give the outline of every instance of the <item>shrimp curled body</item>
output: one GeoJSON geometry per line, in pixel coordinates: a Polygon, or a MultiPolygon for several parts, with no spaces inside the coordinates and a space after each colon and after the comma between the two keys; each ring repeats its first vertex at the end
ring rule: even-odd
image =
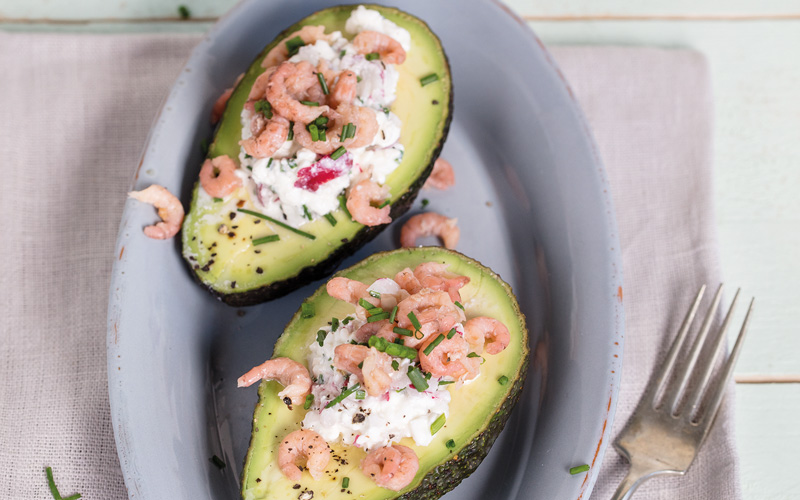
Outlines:
{"type": "Polygon", "coordinates": [[[278,457],[279,466],[284,475],[292,481],[301,481],[302,471],[298,464],[298,460],[305,460],[305,467],[314,479],[321,479],[325,469],[330,461],[331,451],[327,443],[322,436],[312,430],[302,429],[288,434],[280,443],[278,457]]]}
{"type": "Polygon", "coordinates": [[[361,462],[361,468],[364,473],[371,478],[380,486],[395,491],[399,491],[410,484],[413,480],[419,468],[419,461],[413,450],[400,444],[373,449],[361,462]]]}
{"type": "Polygon", "coordinates": [[[508,328],[501,322],[495,319],[486,317],[476,317],[470,319],[464,324],[465,334],[465,338],[470,345],[474,352],[479,354],[484,350],[490,354],[497,354],[503,351],[510,343],[510,336],[508,328]]]}
{"type": "Polygon", "coordinates": [[[253,368],[239,378],[237,382],[239,387],[247,387],[261,380],[276,380],[285,387],[278,395],[284,401],[289,398],[292,404],[299,404],[304,402],[305,398],[311,391],[311,378],[306,367],[290,358],[281,357],[269,360],[264,363],[253,368]]]}
{"type": "Polygon", "coordinates": [[[448,376],[456,380],[469,374],[468,379],[474,378],[480,371],[480,358],[474,357],[467,357],[470,347],[466,340],[458,334],[449,339],[445,337],[428,355],[423,351],[434,341],[435,337],[430,338],[422,344],[419,352],[421,368],[432,375],[441,377],[448,376]]]}
{"type": "Polygon", "coordinates": [[[274,111],[285,118],[296,123],[307,124],[329,110],[328,106],[319,105],[315,106],[305,104],[300,101],[319,102],[324,96],[313,66],[305,60],[295,64],[287,61],[280,64],[277,68],[269,77],[266,90],[266,96],[274,111]]]}
{"type": "Polygon", "coordinates": [[[252,137],[239,142],[246,153],[256,158],[264,158],[271,157],[286,142],[289,132],[290,122],[281,116],[273,116],[273,118],[267,121],[264,127],[256,137],[252,137]]]}
{"type": "Polygon", "coordinates": [[[460,231],[457,225],[457,219],[451,219],[434,212],[428,212],[413,216],[404,224],[401,230],[401,246],[406,247],[411,247],[416,246],[416,240],[420,237],[437,235],[443,242],[445,247],[449,249],[454,249],[458,242],[460,235],[460,231]]]}
{"type": "Polygon", "coordinates": [[[368,286],[360,281],[342,277],[334,277],[326,285],[326,291],[332,297],[358,306],[359,299],[364,299],[374,306],[378,305],[379,301],[368,293],[368,286]]]}
{"type": "Polygon", "coordinates": [[[349,344],[341,344],[334,349],[334,359],[333,363],[336,368],[355,375],[363,385],[370,396],[381,396],[388,390],[391,385],[392,380],[389,374],[392,369],[390,356],[373,348],[361,345],[349,344]]]}
{"type": "Polygon", "coordinates": [[[440,158],[435,161],[432,172],[422,187],[427,188],[432,188],[440,190],[444,190],[455,185],[455,175],[452,165],[446,160],[440,158]]]}
{"type": "Polygon", "coordinates": [[[420,287],[441,291],[447,291],[453,303],[461,300],[459,290],[468,284],[470,281],[469,277],[454,274],[446,271],[447,267],[445,264],[434,262],[427,262],[418,265],[413,271],[414,277],[418,280],[420,287]]]}
{"type": "Polygon", "coordinates": [[[154,205],[158,210],[158,214],[163,220],[154,225],[148,226],[144,228],[145,235],[154,239],[167,239],[176,235],[180,229],[184,216],[184,210],[180,202],[176,197],[163,187],[159,185],[152,185],[144,190],[129,192],[128,196],[142,202],[154,205]]]}
{"type": "Polygon", "coordinates": [[[347,198],[346,205],[354,220],[367,226],[375,226],[383,224],[388,224],[392,220],[389,214],[391,209],[389,205],[382,208],[378,208],[371,206],[370,202],[381,202],[387,195],[387,190],[372,181],[366,179],[361,181],[351,188],[347,198]]]}
{"type": "Polygon", "coordinates": [[[237,167],[233,159],[225,155],[221,155],[212,159],[208,159],[204,162],[199,175],[201,185],[208,195],[214,197],[222,198],[230,194],[240,186],[242,185],[241,179],[235,174],[237,167]]]}
{"type": "Polygon", "coordinates": [[[385,34],[368,30],[359,32],[352,42],[354,47],[359,54],[378,53],[382,62],[393,64],[402,64],[405,60],[406,56],[406,52],[398,41],[385,34]]]}

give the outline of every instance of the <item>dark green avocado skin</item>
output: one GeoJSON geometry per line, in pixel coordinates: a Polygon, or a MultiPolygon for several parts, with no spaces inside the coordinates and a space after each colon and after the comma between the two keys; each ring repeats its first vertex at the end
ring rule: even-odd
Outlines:
{"type": "MultiPolygon", "coordinates": [[[[384,224],[377,226],[365,226],[348,241],[344,242],[323,261],[303,268],[293,277],[244,292],[222,293],[205,283],[194,271],[192,263],[184,259],[194,280],[219,300],[233,307],[251,306],[281,297],[303,286],[332,274],[344,260],[373,239],[390,224],[384,224]]],[[[446,116],[443,126],[442,138],[432,153],[430,162],[422,173],[402,196],[392,203],[390,214],[393,221],[401,217],[410,209],[420,190],[431,173],[435,162],[438,158],[448,135],[452,120],[454,91],[451,77],[450,89],[446,116]]],[[[282,31],[274,40],[279,40],[298,29],[297,24],[282,31]]],[[[449,59],[442,50],[445,65],[444,69],[447,74],[451,74],[449,59]]],[[[273,46],[273,41],[258,57],[257,61],[264,56],[269,48],[273,46]]]]}

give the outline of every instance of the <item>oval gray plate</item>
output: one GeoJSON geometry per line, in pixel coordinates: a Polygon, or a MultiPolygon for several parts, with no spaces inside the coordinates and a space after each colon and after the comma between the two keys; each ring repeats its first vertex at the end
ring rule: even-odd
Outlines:
{"type": "MultiPolygon", "coordinates": [[[[429,23],[441,39],[452,64],[455,98],[454,124],[442,155],[457,167],[457,186],[445,192],[423,191],[419,197],[431,199],[429,209],[459,218],[463,236],[457,249],[494,269],[514,287],[531,328],[532,363],[523,397],[506,428],[482,466],[446,498],[588,499],[609,441],[619,384],[623,329],[621,260],[608,183],[589,131],[572,94],[549,54],[527,26],[500,4],[477,0],[410,0],[401,6],[429,23]],[[586,463],[594,465],[588,474],[569,476],[569,467],[586,463]]],[[[271,356],[273,344],[297,307],[320,283],[310,285],[272,303],[239,310],[223,305],[194,283],[180,255],[178,239],[166,242],[147,239],[141,229],[154,221],[153,208],[128,201],[122,219],[111,286],[108,319],[108,366],[110,399],[116,441],[127,488],[132,499],[236,499],[257,389],[236,389],[235,377],[271,356]],[[228,465],[221,471],[208,460],[215,454],[228,465]]],[[[154,123],[134,185],[137,190],[156,182],[181,195],[186,206],[201,163],[198,144],[211,133],[208,117],[213,101],[279,31],[314,11],[340,2],[325,0],[305,2],[251,0],[240,4],[219,22],[197,46],[154,123]]],[[[377,251],[395,248],[402,220],[345,262],[347,266],[377,251]]]]}

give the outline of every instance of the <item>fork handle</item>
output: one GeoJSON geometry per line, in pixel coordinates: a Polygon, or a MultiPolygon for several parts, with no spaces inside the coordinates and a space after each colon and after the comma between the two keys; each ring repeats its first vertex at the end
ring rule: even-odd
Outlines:
{"type": "Polygon", "coordinates": [[[643,483],[647,480],[665,471],[659,470],[648,464],[644,464],[633,461],[628,473],[619,486],[611,500],[628,500],[632,497],[635,490],[643,483]]]}

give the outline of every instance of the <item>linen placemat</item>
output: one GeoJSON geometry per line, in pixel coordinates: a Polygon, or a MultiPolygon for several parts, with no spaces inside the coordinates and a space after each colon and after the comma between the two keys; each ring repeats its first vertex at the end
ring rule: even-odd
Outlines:
{"type": "MultiPolygon", "coordinates": [[[[85,499],[122,500],[127,498],[115,446],[109,410],[105,351],[107,295],[115,240],[125,198],[148,131],[161,102],[199,37],[195,35],[0,34],[0,147],[2,190],[0,197],[0,308],[0,497],[23,500],[50,498],[43,467],[52,465],[62,496],[80,492],[85,499]]],[[[665,350],[692,293],[702,282],[714,287],[720,280],[712,205],[712,103],[707,62],[692,51],[604,47],[554,48],[552,51],[590,122],[611,182],[624,260],[626,330],[624,364],[615,433],[623,426],[639,398],[656,360],[665,350]]],[[[740,499],[731,401],[729,397],[705,446],[687,477],[652,480],[639,490],[636,499],[740,499]]],[[[609,448],[592,499],[608,499],[628,468],[625,461],[609,448]]]]}

